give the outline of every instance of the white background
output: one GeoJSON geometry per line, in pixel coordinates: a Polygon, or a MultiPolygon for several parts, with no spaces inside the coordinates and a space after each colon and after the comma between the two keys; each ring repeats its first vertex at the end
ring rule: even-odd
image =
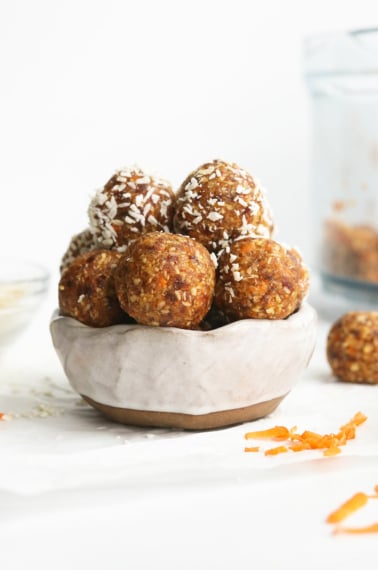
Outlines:
{"type": "Polygon", "coordinates": [[[1,254],[29,256],[55,270],[72,234],[87,226],[86,210],[91,193],[106,181],[116,168],[135,162],[170,179],[176,188],[191,169],[216,157],[236,162],[251,171],[267,189],[279,231],[276,238],[299,247],[311,261],[309,182],[310,108],[303,76],[303,37],[320,32],[372,26],[378,24],[378,6],[376,0],[285,0],[201,0],[180,1],[116,0],[67,0],[63,2],[44,0],[2,0],[0,7],[0,45],[1,69],[0,114],[1,254]]]}

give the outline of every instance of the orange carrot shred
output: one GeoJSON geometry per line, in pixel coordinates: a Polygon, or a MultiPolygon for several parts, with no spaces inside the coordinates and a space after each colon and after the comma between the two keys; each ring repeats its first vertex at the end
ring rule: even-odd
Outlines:
{"type": "Polygon", "coordinates": [[[366,526],[358,527],[345,527],[339,524],[338,524],[357,510],[365,506],[369,499],[374,498],[372,499],[378,498],[378,485],[375,485],[374,490],[375,494],[370,495],[360,492],[357,493],[344,503],[335,511],[328,515],[326,522],[331,523],[336,523],[333,533],[338,534],[344,533],[347,534],[357,534],[378,533],[378,523],[374,523],[366,526]]]}
{"type": "Polygon", "coordinates": [[[341,453],[340,447],[332,446],[323,451],[323,455],[326,456],[333,456],[338,454],[341,453]]]}
{"type": "Polygon", "coordinates": [[[286,427],[282,426],[275,426],[275,427],[265,430],[249,432],[245,434],[245,439],[268,439],[281,440],[285,440],[289,438],[289,431],[286,427]]]}
{"type": "Polygon", "coordinates": [[[352,420],[354,424],[355,424],[358,426],[365,422],[367,420],[367,416],[360,412],[357,412],[353,418],[352,420]]]}
{"type": "MultiPolygon", "coordinates": [[[[321,434],[306,429],[302,434],[296,432],[297,428],[293,427],[289,429],[284,426],[278,426],[268,429],[259,431],[249,432],[245,434],[245,439],[268,439],[272,441],[286,441],[287,445],[283,447],[285,452],[289,450],[295,452],[310,450],[323,450],[323,456],[335,456],[341,452],[340,446],[344,446],[350,440],[355,438],[357,427],[367,420],[367,416],[360,412],[357,412],[350,421],[340,427],[338,433],[321,434]]],[[[266,455],[275,455],[284,451],[273,451],[278,448],[267,449],[266,455]]],[[[258,451],[258,449],[253,449],[253,451],[258,451]]]]}
{"type": "Polygon", "coordinates": [[[4,415],[5,414],[0,412],[0,421],[3,419],[4,415]]]}
{"type": "Polygon", "coordinates": [[[295,452],[298,452],[307,450],[311,449],[311,445],[305,442],[300,442],[298,443],[294,443],[289,446],[289,449],[295,452]]]}
{"type": "Polygon", "coordinates": [[[335,523],[340,522],[362,507],[365,506],[368,500],[368,496],[364,493],[358,492],[349,499],[344,503],[337,509],[328,515],[326,522],[331,523],[335,523]]]}
{"type": "Polygon", "coordinates": [[[337,526],[334,531],[334,534],[346,533],[347,534],[358,534],[373,533],[377,533],[378,531],[378,523],[373,523],[373,524],[363,527],[347,527],[337,526]]]}
{"type": "Polygon", "coordinates": [[[257,452],[261,449],[260,448],[259,446],[254,446],[256,447],[245,447],[244,450],[246,452],[257,452]]]}
{"type": "Polygon", "coordinates": [[[277,454],[288,452],[288,448],[285,446],[279,446],[265,450],[264,455],[268,456],[269,455],[279,455],[277,454]]]}

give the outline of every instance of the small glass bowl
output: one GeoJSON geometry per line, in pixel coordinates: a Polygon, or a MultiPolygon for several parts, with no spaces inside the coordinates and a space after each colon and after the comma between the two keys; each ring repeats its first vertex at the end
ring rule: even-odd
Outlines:
{"type": "Polygon", "coordinates": [[[49,274],[47,270],[38,264],[25,260],[8,258],[0,259],[0,351],[11,343],[25,329],[32,319],[35,312],[40,305],[48,290],[49,274]]]}

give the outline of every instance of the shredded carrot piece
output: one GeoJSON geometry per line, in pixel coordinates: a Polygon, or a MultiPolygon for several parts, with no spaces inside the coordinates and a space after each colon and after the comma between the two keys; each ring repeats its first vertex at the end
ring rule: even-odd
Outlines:
{"type": "Polygon", "coordinates": [[[286,427],[282,426],[275,426],[275,427],[265,430],[245,433],[245,439],[271,439],[279,441],[288,439],[290,435],[289,431],[286,427]]]}
{"type": "MultiPolygon", "coordinates": [[[[303,451],[312,449],[323,450],[323,456],[335,456],[341,452],[340,446],[344,446],[350,440],[355,438],[357,427],[367,420],[367,416],[360,412],[357,412],[352,419],[340,428],[338,433],[320,434],[306,429],[303,433],[297,433],[297,427],[289,429],[284,426],[278,426],[268,429],[259,431],[249,432],[245,434],[245,439],[269,439],[273,441],[287,441],[287,446],[285,451],[289,450],[295,452],[303,451]]],[[[270,452],[265,455],[274,455],[277,453],[271,453],[270,452]]]]}
{"type": "Polygon", "coordinates": [[[365,506],[368,500],[368,496],[364,493],[358,492],[345,502],[339,508],[328,515],[326,522],[331,523],[335,523],[340,522],[362,507],[365,506]]]}
{"type": "Polygon", "coordinates": [[[0,412],[0,421],[3,419],[4,415],[5,414],[0,412]]]}
{"type": "Polygon", "coordinates": [[[246,452],[257,452],[261,449],[260,448],[259,446],[254,446],[256,447],[245,447],[244,450],[246,452]]]}
{"type": "Polygon", "coordinates": [[[338,447],[333,447],[331,446],[323,451],[323,455],[326,456],[333,456],[338,454],[341,453],[341,449],[338,447]]]}
{"type": "Polygon", "coordinates": [[[352,422],[356,425],[358,426],[365,422],[367,420],[367,416],[360,412],[357,412],[353,418],[352,419],[350,423],[352,422]]]}
{"type": "Polygon", "coordinates": [[[288,452],[288,448],[285,446],[279,446],[265,450],[264,455],[268,456],[269,455],[279,455],[277,454],[288,452]]]}
{"type": "Polygon", "coordinates": [[[334,531],[334,534],[346,533],[347,534],[356,534],[373,533],[377,533],[378,531],[378,523],[373,523],[373,524],[363,527],[347,527],[337,526],[334,531]]]}
{"type": "Polygon", "coordinates": [[[378,485],[375,485],[374,490],[376,494],[370,495],[360,492],[359,492],[354,495],[337,509],[328,515],[326,522],[331,523],[336,523],[333,533],[338,534],[342,533],[349,534],[353,534],[378,533],[378,523],[374,523],[363,527],[344,527],[338,524],[339,523],[356,511],[365,506],[369,499],[374,499],[378,498],[378,485]]]}
{"type": "Polygon", "coordinates": [[[311,447],[309,443],[303,442],[299,442],[301,443],[294,443],[289,446],[289,449],[295,452],[298,452],[307,450],[311,449],[311,447]]]}

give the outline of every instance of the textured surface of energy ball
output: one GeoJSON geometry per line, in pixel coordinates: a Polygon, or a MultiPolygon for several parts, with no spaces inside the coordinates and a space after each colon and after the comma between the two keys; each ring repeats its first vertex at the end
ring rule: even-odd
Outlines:
{"type": "Polygon", "coordinates": [[[309,281],[308,271],[304,266],[299,252],[294,249],[289,249],[271,239],[246,237],[232,242],[219,258],[218,277],[215,289],[215,304],[232,320],[236,320],[248,318],[257,319],[284,319],[298,309],[308,289],[309,281]]]}
{"type": "Polygon", "coordinates": [[[189,329],[195,328],[203,319],[210,308],[214,293],[215,275],[215,267],[208,251],[199,243],[185,236],[159,232],[154,232],[142,236],[131,243],[119,264],[115,276],[117,294],[122,308],[140,324],[155,326],[165,326],[189,329]]]}
{"type": "Polygon", "coordinates": [[[128,318],[120,306],[116,295],[114,283],[114,272],[122,254],[115,251],[105,250],[97,250],[82,254],[73,261],[62,274],[59,284],[59,304],[60,310],[63,315],[72,317],[89,326],[96,327],[104,327],[123,322],[128,318]]]}
{"type": "Polygon", "coordinates": [[[378,312],[349,312],[340,317],[332,326],[329,332],[327,340],[327,355],[328,361],[335,376],[343,381],[376,384],[378,383],[378,312]]]}
{"type": "Polygon", "coordinates": [[[171,186],[168,182],[160,178],[147,174],[137,166],[118,170],[105,185],[95,193],[90,203],[88,211],[91,230],[97,239],[104,247],[117,248],[121,251],[125,249],[129,242],[135,239],[141,234],[154,231],[162,231],[169,232],[172,226],[173,204],[175,196],[171,186]]]}
{"type": "Polygon", "coordinates": [[[95,250],[100,248],[100,246],[92,233],[88,228],[86,230],[74,235],[71,239],[67,249],[63,256],[61,260],[60,269],[61,274],[79,255],[87,252],[95,250]]]}
{"type": "Polygon", "coordinates": [[[235,164],[217,160],[205,164],[190,174],[183,182],[177,194],[175,206],[174,223],[174,230],[178,233],[188,235],[203,244],[210,251],[219,252],[229,240],[248,235],[270,237],[273,229],[273,223],[270,210],[264,192],[250,174],[235,164]]]}

